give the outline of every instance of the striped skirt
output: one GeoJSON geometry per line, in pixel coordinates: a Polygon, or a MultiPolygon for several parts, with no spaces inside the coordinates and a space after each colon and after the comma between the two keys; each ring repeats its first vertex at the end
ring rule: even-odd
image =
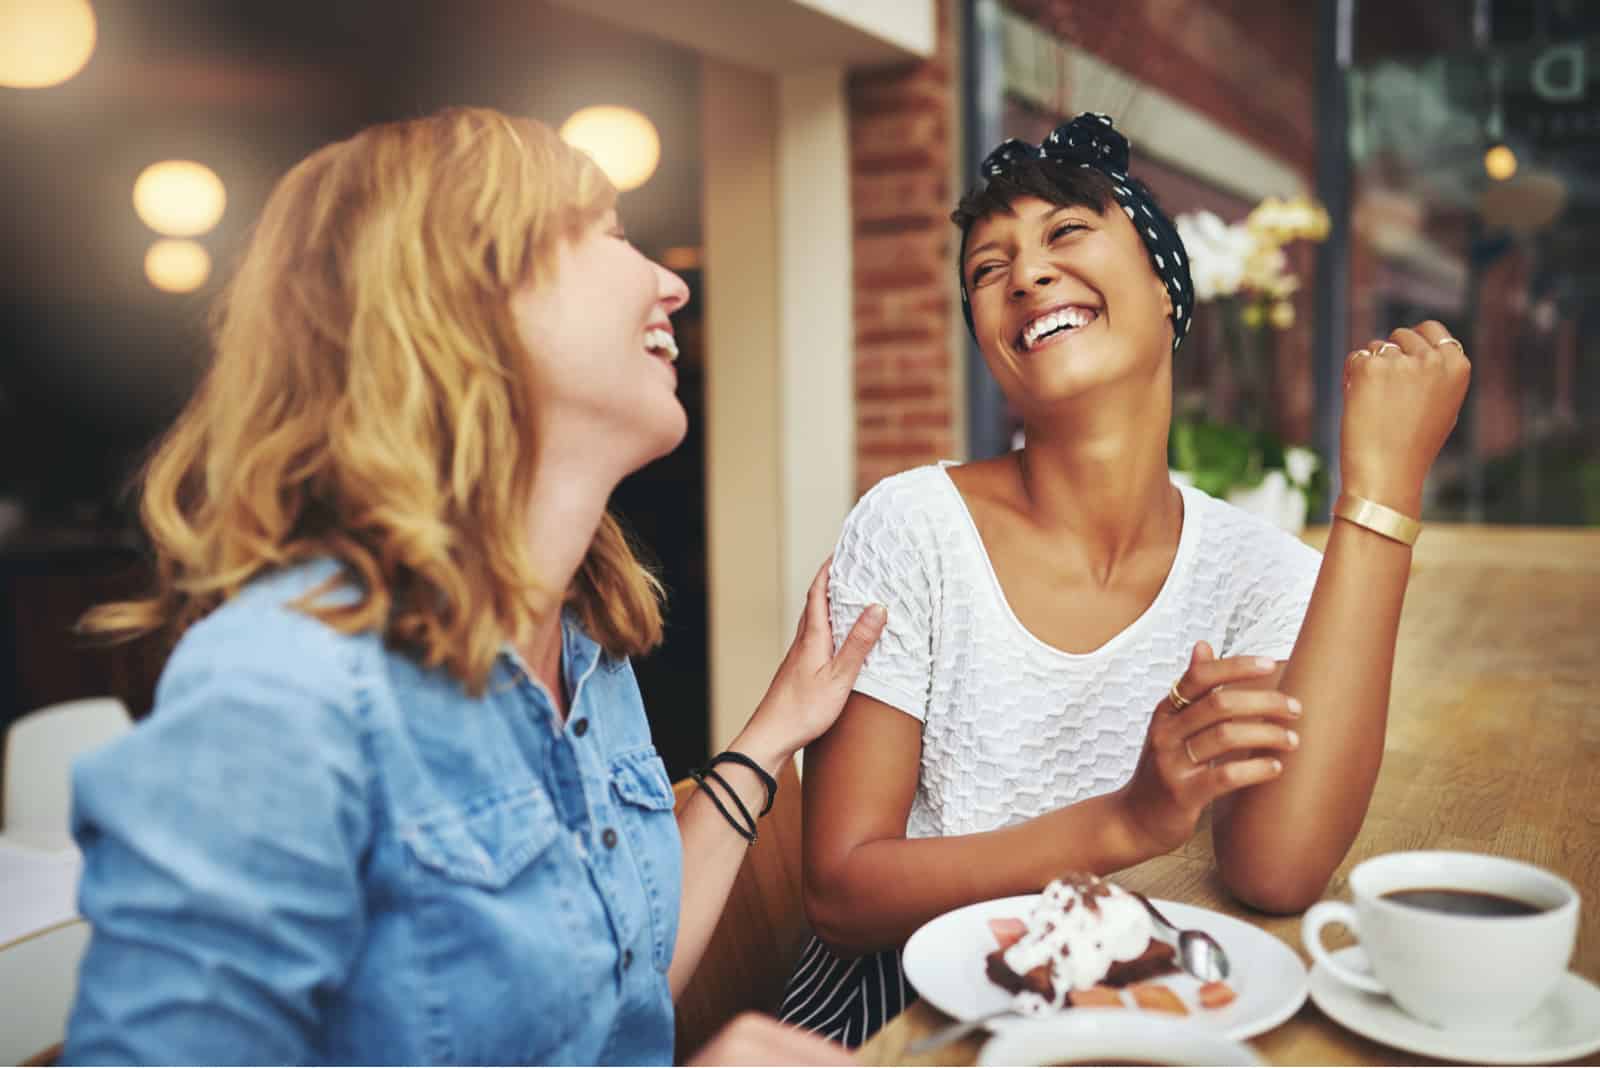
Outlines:
{"type": "Polygon", "coordinates": [[[917,998],[917,994],[904,976],[897,948],[847,960],[838,957],[813,935],[786,989],[778,1017],[785,1023],[814,1032],[851,1048],[858,1047],[917,998]]]}

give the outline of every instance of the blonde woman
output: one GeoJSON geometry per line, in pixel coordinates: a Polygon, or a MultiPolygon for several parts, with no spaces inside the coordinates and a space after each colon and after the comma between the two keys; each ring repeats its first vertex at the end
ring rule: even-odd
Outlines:
{"type": "MultiPolygon", "coordinates": [[[[146,723],[75,770],[75,831],[86,857],[80,908],[93,927],[65,1049],[67,1062],[667,1063],[673,1052],[673,1003],[703,952],[781,763],[833,722],[884,617],[870,610],[835,657],[820,573],[794,643],[751,721],[675,822],[671,784],[652,744],[629,660],[660,641],[660,590],[605,509],[617,481],[680,443],[687,419],[675,395],[671,314],[689,298],[684,283],[627,244],[604,176],[544,126],[477,109],[369,129],[300,162],[274,190],[220,313],[211,371],[147,469],[142,509],[160,569],[151,599],[99,608],[85,623],[98,635],[179,634],[146,723]]],[[[708,1060],[836,1061],[842,1052],[817,1039],[750,1016],[712,1040],[708,1060]]]]}

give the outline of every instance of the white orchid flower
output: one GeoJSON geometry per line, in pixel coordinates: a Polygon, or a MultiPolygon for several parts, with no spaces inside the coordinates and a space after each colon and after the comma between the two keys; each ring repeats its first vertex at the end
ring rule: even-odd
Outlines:
{"type": "Polygon", "coordinates": [[[1211,211],[1181,214],[1176,221],[1179,234],[1189,254],[1191,274],[1197,299],[1203,302],[1237,293],[1243,282],[1246,262],[1254,247],[1254,242],[1246,227],[1241,224],[1229,226],[1211,211]]]}
{"type": "Polygon", "coordinates": [[[1285,466],[1289,480],[1295,486],[1304,488],[1308,486],[1313,475],[1320,466],[1320,460],[1316,453],[1310,449],[1300,446],[1294,446],[1285,450],[1285,466]]]}
{"type": "Polygon", "coordinates": [[[1271,470],[1266,472],[1261,483],[1255,488],[1235,488],[1226,495],[1226,500],[1235,506],[1268,519],[1286,531],[1297,534],[1303,529],[1307,512],[1307,498],[1302,490],[1289,484],[1281,470],[1271,470]]]}

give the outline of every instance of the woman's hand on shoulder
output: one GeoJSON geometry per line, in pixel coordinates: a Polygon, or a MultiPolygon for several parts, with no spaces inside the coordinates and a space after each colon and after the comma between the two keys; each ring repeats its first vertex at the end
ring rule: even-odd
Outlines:
{"type": "Polygon", "coordinates": [[[1271,751],[1291,751],[1299,742],[1291,726],[1299,714],[1299,702],[1274,689],[1246,688],[1277,671],[1276,661],[1254,657],[1216,658],[1209,646],[1201,641],[1194,649],[1189,667],[1174,687],[1183,700],[1176,703],[1170,695],[1158,704],[1147,732],[1144,748],[1132,779],[1115,796],[1129,830],[1144,851],[1157,856],[1183,845],[1193,834],[1201,813],[1215,799],[1238,789],[1277,779],[1283,764],[1271,751]]]}
{"type": "Polygon", "coordinates": [[[688,1061],[689,1065],[850,1065],[857,1063],[846,1048],[812,1033],[795,1028],[754,1012],[746,1012],[732,1020],[688,1061]]]}
{"type": "Polygon", "coordinates": [[[883,605],[871,605],[859,616],[838,651],[834,652],[827,596],[830,557],[824,563],[811,584],[795,638],[744,733],[761,739],[750,747],[771,749],[779,763],[826,731],[839,716],[868,654],[885,628],[887,612],[883,605]]]}
{"type": "Polygon", "coordinates": [[[1376,339],[1347,356],[1344,377],[1344,407],[1341,432],[1341,474],[1343,489],[1415,517],[1419,512],[1423,481],[1456,422],[1470,380],[1470,364],[1462,347],[1443,325],[1431,319],[1412,328],[1397,329],[1386,339],[1376,339]]]}

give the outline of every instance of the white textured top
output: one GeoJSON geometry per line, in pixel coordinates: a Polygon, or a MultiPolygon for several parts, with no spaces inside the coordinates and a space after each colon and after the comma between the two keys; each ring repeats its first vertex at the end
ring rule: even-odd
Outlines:
{"type": "Polygon", "coordinates": [[[1266,521],[1190,487],[1182,487],[1184,513],[1179,545],[1170,573],[1156,598],[1140,617],[1096,651],[1075,655],[1050,646],[1025,628],[1010,608],[960,492],[941,464],[916,468],[882,480],[859,501],[845,521],[831,568],[829,594],[836,647],[865,606],[876,601],[889,607],[887,625],[854,688],[923,722],[919,785],[908,817],[908,838],[987,831],[1116,789],[1132,777],[1154,707],[1185,669],[1195,642],[1206,639],[1219,656],[1256,655],[1286,659],[1292,650],[1321,562],[1319,553],[1266,521]]]}

